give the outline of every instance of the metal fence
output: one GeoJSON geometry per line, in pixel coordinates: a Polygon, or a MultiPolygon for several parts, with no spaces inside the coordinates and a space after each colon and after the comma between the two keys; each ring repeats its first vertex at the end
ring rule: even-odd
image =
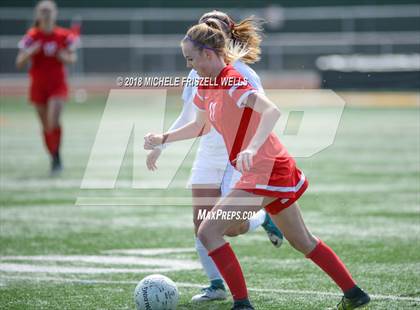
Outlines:
{"type": "MultiPolygon", "coordinates": [[[[331,54],[349,54],[418,53],[420,41],[420,5],[389,5],[384,6],[315,7],[295,8],[285,8],[274,6],[257,9],[229,9],[225,11],[237,20],[250,15],[255,15],[266,20],[266,34],[262,46],[263,53],[262,60],[254,66],[258,71],[271,72],[314,70],[315,60],[320,56],[331,54]]],[[[99,8],[61,8],[59,14],[59,23],[65,26],[74,18],[80,18],[83,22],[80,60],[75,70],[77,74],[85,75],[96,74],[139,72],[146,74],[173,74],[185,70],[185,62],[181,54],[179,43],[188,27],[194,24],[204,12],[210,11],[214,8],[171,8],[113,9],[99,8]]],[[[0,44],[1,74],[15,74],[14,62],[17,43],[25,31],[33,22],[33,8],[3,8],[0,12],[1,27],[0,44]]]]}

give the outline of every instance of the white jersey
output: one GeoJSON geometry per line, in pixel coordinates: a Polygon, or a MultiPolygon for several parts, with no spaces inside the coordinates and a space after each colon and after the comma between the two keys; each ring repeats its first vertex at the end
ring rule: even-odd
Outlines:
{"type": "MultiPolygon", "coordinates": [[[[209,133],[201,137],[201,139],[194,164],[193,169],[199,165],[215,169],[225,169],[228,161],[228,156],[224,141],[221,135],[212,127],[209,133]]],[[[169,131],[179,128],[194,120],[196,113],[196,106],[192,103],[198,87],[191,86],[187,86],[183,88],[182,98],[184,103],[182,111],[177,119],[170,128],[169,131]]],[[[256,72],[247,65],[240,61],[236,61],[233,65],[236,70],[247,79],[250,84],[259,91],[263,93],[263,90],[260,79],[256,72]]],[[[194,69],[189,72],[188,78],[191,80],[200,78],[194,69]]]]}

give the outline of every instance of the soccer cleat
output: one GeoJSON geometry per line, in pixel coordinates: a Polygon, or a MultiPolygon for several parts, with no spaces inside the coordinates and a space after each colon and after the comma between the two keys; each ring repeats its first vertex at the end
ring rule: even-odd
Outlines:
{"type": "Polygon", "coordinates": [[[191,301],[194,302],[202,302],[218,300],[225,300],[227,297],[226,291],[224,289],[218,288],[214,288],[210,286],[202,289],[202,293],[196,295],[192,297],[191,301]]]}
{"type": "Polygon", "coordinates": [[[264,222],[262,225],[267,234],[269,239],[274,246],[278,248],[282,245],[284,237],[282,233],[273,222],[268,214],[269,213],[266,213],[266,217],[264,222]]]}
{"type": "Polygon", "coordinates": [[[232,309],[231,307],[231,310],[255,310],[251,303],[250,303],[249,299],[245,298],[247,299],[242,300],[238,300],[234,301],[234,305],[232,309]]]}
{"type": "Polygon", "coordinates": [[[57,153],[52,157],[51,168],[51,176],[56,176],[60,174],[63,168],[62,166],[61,159],[59,153],[57,153]]]}
{"type": "Polygon", "coordinates": [[[233,306],[235,307],[231,308],[231,310],[256,310],[251,306],[233,306]]]}
{"type": "Polygon", "coordinates": [[[344,296],[342,297],[341,301],[337,304],[336,309],[339,310],[350,310],[365,306],[366,305],[370,302],[370,298],[368,294],[361,290],[360,291],[357,296],[356,296],[352,298],[348,298],[344,296]]]}

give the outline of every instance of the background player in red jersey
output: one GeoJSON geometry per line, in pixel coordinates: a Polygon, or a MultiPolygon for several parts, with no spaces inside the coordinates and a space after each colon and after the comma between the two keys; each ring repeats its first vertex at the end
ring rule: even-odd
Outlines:
{"type": "Polygon", "coordinates": [[[57,10],[57,6],[53,1],[45,0],[39,2],[35,9],[35,23],[33,27],[29,29],[23,38],[19,43],[19,52],[16,59],[16,65],[20,70],[30,61],[30,68],[29,72],[30,80],[30,101],[36,108],[42,127],[45,144],[51,157],[51,172],[53,175],[58,173],[62,170],[62,166],[60,156],[61,129],[60,118],[64,102],[68,99],[68,87],[64,65],[74,63],[77,57],[75,51],[80,30],[78,26],[75,28],[76,32],[56,26],[57,10]]]}
{"type": "MultiPolygon", "coordinates": [[[[192,66],[201,77],[210,77],[216,80],[215,84],[221,85],[223,79],[232,78],[238,82],[227,87],[199,85],[194,101],[198,109],[196,120],[180,128],[161,135],[150,134],[145,137],[146,144],[156,145],[195,137],[208,130],[210,124],[223,136],[231,164],[242,173],[242,178],[235,184],[235,189],[226,196],[220,199],[211,212],[215,214],[231,212],[240,213],[259,210],[265,208],[292,246],[321,268],[345,294],[336,308],[344,310],[354,309],[367,304],[370,300],[369,296],[359,288],[344,264],[332,249],[310,232],[304,221],[297,201],[307,188],[307,180],[285,148],[272,131],[280,115],[280,111],[269,99],[245,82],[244,78],[229,63],[239,55],[246,52],[246,47],[240,45],[237,49],[226,44],[226,38],[222,32],[203,23],[190,28],[182,43],[182,50],[188,66],[192,66]]],[[[227,230],[244,222],[241,218],[216,218],[203,220],[197,235],[209,253],[229,287],[233,297],[235,310],[250,310],[254,309],[249,301],[247,289],[241,267],[232,249],[223,237],[227,230]]]]}

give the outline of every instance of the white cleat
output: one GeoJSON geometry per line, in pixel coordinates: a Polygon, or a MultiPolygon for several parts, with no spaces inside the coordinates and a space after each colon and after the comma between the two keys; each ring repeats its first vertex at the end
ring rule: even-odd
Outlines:
{"type": "Polygon", "coordinates": [[[278,236],[272,233],[267,232],[267,235],[269,239],[273,245],[274,247],[279,248],[283,243],[283,238],[281,238],[278,236]]]}
{"type": "Polygon", "coordinates": [[[278,248],[282,245],[284,237],[282,232],[280,230],[274,223],[270,217],[267,212],[265,220],[262,226],[266,232],[270,241],[274,246],[278,248]]]}
{"type": "Polygon", "coordinates": [[[192,297],[191,301],[194,302],[198,303],[202,302],[218,300],[224,300],[227,298],[227,294],[225,290],[221,289],[216,289],[211,287],[207,287],[202,289],[202,293],[196,295],[192,297]]]}

